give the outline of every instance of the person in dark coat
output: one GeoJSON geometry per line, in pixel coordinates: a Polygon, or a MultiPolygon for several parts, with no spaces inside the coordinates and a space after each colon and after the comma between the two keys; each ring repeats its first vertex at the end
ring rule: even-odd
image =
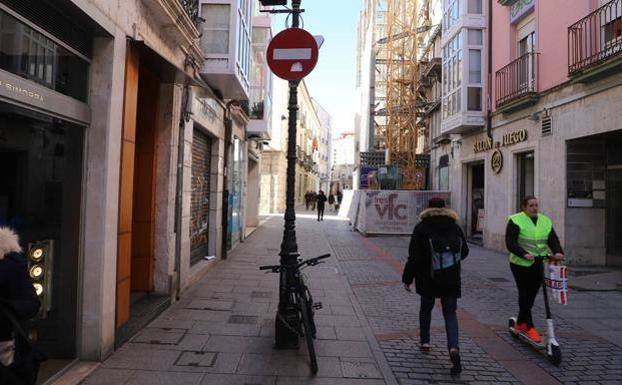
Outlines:
{"type": "Polygon", "coordinates": [[[322,190],[320,190],[318,195],[316,199],[317,201],[318,221],[323,221],[324,210],[325,208],[325,203],[327,200],[326,196],[322,190]]]}
{"type": "Polygon", "coordinates": [[[429,207],[421,213],[419,217],[420,221],[414,229],[409,246],[409,257],[404,269],[402,281],[406,290],[410,292],[414,280],[417,294],[421,296],[421,301],[419,317],[420,321],[420,336],[421,350],[426,352],[431,350],[430,339],[430,328],[432,311],[437,297],[441,300],[447,335],[447,345],[452,363],[451,374],[455,375],[461,372],[458,340],[457,299],[461,297],[461,284],[460,261],[467,257],[469,250],[462,230],[458,224],[459,217],[455,211],[445,207],[444,199],[434,198],[429,201],[429,207]],[[443,263],[433,263],[436,255],[436,261],[443,261],[449,267],[443,268],[443,263]]]}
{"type": "Polygon", "coordinates": [[[333,194],[331,194],[333,193],[329,194],[328,199],[328,203],[331,207],[330,208],[332,211],[332,208],[335,202],[335,198],[333,194]]]}
{"type": "MultiPolygon", "coordinates": [[[[37,314],[40,304],[27,270],[27,263],[20,246],[18,237],[11,229],[4,227],[0,227],[0,302],[2,306],[13,312],[18,319],[25,320],[32,318],[37,314]]],[[[13,323],[5,316],[4,312],[0,311],[0,363],[7,367],[14,361],[13,323]]]]}

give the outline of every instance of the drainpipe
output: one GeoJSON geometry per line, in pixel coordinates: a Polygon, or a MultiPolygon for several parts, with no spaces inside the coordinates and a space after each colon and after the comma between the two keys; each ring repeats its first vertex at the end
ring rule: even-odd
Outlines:
{"type": "Polygon", "coordinates": [[[493,4],[493,0],[489,0],[488,3],[488,70],[488,86],[487,84],[488,92],[487,99],[488,99],[487,122],[486,126],[487,128],[487,134],[488,138],[492,140],[492,82],[493,78],[492,73],[492,54],[493,32],[492,34],[493,20],[492,10],[493,4]]]}
{"type": "Polygon", "coordinates": [[[185,125],[190,119],[190,112],[187,110],[190,97],[190,86],[185,84],[182,98],[182,102],[179,126],[178,141],[177,175],[176,186],[175,215],[175,232],[176,236],[175,253],[175,269],[177,277],[175,284],[175,290],[176,300],[180,300],[181,290],[181,250],[182,218],[183,194],[184,161],[185,141],[185,125]]]}

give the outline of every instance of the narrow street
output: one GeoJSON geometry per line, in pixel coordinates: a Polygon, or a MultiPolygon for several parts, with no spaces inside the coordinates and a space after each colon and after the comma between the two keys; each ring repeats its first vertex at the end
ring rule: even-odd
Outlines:
{"type": "MultiPolygon", "coordinates": [[[[464,370],[459,378],[450,378],[442,316],[435,308],[432,330],[433,351],[425,355],[418,350],[418,295],[405,292],[400,282],[402,266],[407,254],[409,237],[363,237],[350,229],[347,221],[329,216],[318,223],[310,212],[297,217],[297,236],[300,253],[306,258],[329,252],[334,256],[327,263],[305,271],[313,296],[325,306],[315,313],[319,336],[316,345],[320,369],[316,378],[311,377],[304,343],[298,351],[273,349],[274,317],[278,300],[278,276],[257,271],[259,265],[277,263],[282,232],[282,216],[269,216],[246,241],[238,246],[185,293],[182,298],[103,363],[83,384],[124,384],[227,385],[376,384],[619,384],[622,377],[622,298],[621,292],[571,292],[568,307],[552,306],[564,357],[561,367],[554,367],[542,356],[511,339],[506,331],[507,319],[517,311],[513,280],[504,255],[473,246],[469,258],[464,262],[463,297],[459,302],[460,339],[464,370]]],[[[544,311],[540,297],[536,302],[537,324],[544,311]]]]}

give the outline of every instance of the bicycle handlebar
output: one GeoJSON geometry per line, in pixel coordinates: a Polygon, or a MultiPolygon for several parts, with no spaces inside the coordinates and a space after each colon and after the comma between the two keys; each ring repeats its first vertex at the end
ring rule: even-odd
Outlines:
{"type": "MultiPolygon", "coordinates": [[[[322,262],[319,261],[326,258],[327,258],[331,256],[331,254],[325,254],[320,256],[313,258],[308,259],[301,262],[296,265],[296,269],[298,269],[303,266],[306,265],[310,266],[314,266],[322,262]]],[[[286,267],[285,266],[279,265],[267,265],[265,266],[261,266],[260,265],[259,270],[271,270],[276,273],[276,272],[280,272],[282,268],[286,267]]]]}

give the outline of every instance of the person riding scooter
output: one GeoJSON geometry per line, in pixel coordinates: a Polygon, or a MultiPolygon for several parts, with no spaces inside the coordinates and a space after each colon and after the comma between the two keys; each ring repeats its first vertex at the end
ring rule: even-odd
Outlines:
{"type": "Polygon", "coordinates": [[[543,258],[548,256],[552,261],[558,261],[564,259],[564,254],[561,245],[550,218],[540,213],[538,201],[535,196],[526,196],[521,203],[522,211],[509,217],[506,229],[506,246],[510,254],[509,258],[511,270],[516,282],[519,296],[519,312],[515,329],[536,343],[541,343],[542,336],[534,326],[531,311],[536,297],[542,284],[543,258]]]}

